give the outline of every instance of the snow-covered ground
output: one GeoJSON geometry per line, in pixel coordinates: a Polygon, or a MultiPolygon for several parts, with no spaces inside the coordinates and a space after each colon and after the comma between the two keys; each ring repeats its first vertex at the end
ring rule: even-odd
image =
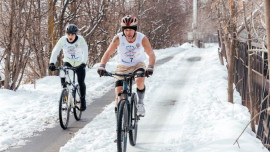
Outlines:
{"type": "MultiPolygon", "coordinates": [[[[29,137],[39,134],[37,133],[46,129],[59,125],[58,116],[58,104],[59,98],[61,91],[60,78],[57,76],[50,76],[37,80],[35,89],[33,84],[22,85],[16,92],[4,89],[0,89],[0,151],[6,150],[11,147],[23,145],[27,142],[22,139],[24,138],[29,137]]],[[[104,77],[100,78],[96,71],[97,71],[98,64],[92,68],[87,70],[85,82],[87,87],[86,100],[88,105],[92,103],[94,98],[97,98],[103,95],[104,93],[113,88],[114,84],[114,80],[108,77],[104,77]]],[[[170,51],[164,50],[158,50],[157,53],[158,59],[166,57],[180,49],[175,48],[171,48],[170,51]]],[[[108,71],[114,70],[116,66],[115,57],[109,61],[106,67],[108,71]]]]}
{"type": "MultiPolygon", "coordinates": [[[[213,151],[222,152],[232,152],[236,151],[247,152],[255,152],[267,151],[256,137],[249,127],[242,136],[239,141],[240,148],[233,144],[235,140],[248,122],[250,117],[247,108],[242,106],[239,94],[236,91],[234,96],[235,104],[231,104],[227,102],[227,77],[226,68],[218,63],[217,46],[213,44],[209,45],[204,49],[193,48],[189,44],[185,44],[180,47],[159,50],[155,50],[158,59],[166,58],[172,54],[179,53],[166,63],[155,68],[154,75],[146,80],[146,85],[147,89],[145,101],[146,109],[146,117],[139,122],[138,144],[134,147],[129,147],[128,151],[143,151],[198,152],[209,152],[213,151]],[[157,125],[153,123],[162,119],[157,125]],[[156,125],[157,128],[151,127],[156,125]],[[147,150],[143,150],[146,146],[147,150]]],[[[35,90],[33,85],[24,85],[16,92],[0,89],[0,151],[4,150],[12,146],[16,146],[25,144],[23,138],[32,136],[45,129],[59,125],[57,111],[58,101],[61,89],[59,77],[53,76],[49,76],[37,81],[37,86],[35,90]]],[[[116,145],[113,141],[115,137],[115,130],[114,103],[105,107],[103,112],[100,114],[91,122],[79,131],[65,146],[61,147],[60,151],[65,152],[84,151],[101,152],[116,151],[116,145]]],[[[87,69],[86,83],[87,89],[87,103],[90,104],[94,98],[98,98],[114,86],[112,77],[104,77],[100,78],[96,73],[97,64],[91,69],[87,69]]],[[[116,67],[115,59],[112,59],[107,66],[108,71],[112,70],[116,67]]]]}
{"type": "MultiPolygon", "coordinates": [[[[179,49],[180,53],[167,63],[155,68],[155,72],[153,76],[147,80],[146,84],[147,88],[145,103],[146,107],[146,117],[139,122],[138,144],[134,147],[128,146],[128,151],[175,152],[235,152],[233,151],[252,152],[267,151],[249,128],[239,140],[240,148],[233,144],[235,140],[248,122],[250,117],[247,108],[240,105],[241,100],[239,94],[235,91],[235,104],[231,104],[227,102],[227,94],[226,90],[227,80],[227,75],[225,67],[219,64],[216,45],[211,45],[204,49],[191,48],[189,44],[185,44],[180,48],[186,48],[186,50],[179,49]],[[178,88],[177,85],[184,86],[183,88],[178,88]],[[191,64],[190,62],[196,62],[191,64]]],[[[113,114],[113,109],[114,103],[106,107],[104,111],[90,123],[78,132],[74,138],[61,148],[61,152],[85,151],[92,152],[99,152],[116,151],[116,145],[113,141],[115,137],[115,118],[113,114]]]]}

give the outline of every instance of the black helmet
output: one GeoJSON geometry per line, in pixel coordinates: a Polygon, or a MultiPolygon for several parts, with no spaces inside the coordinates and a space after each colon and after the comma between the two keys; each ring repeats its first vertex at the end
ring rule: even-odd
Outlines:
{"type": "Polygon", "coordinates": [[[78,30],[78,27],[74,24],[68,24],[66,27],[66,33],[69,34],[77,34],[78,30]]]}

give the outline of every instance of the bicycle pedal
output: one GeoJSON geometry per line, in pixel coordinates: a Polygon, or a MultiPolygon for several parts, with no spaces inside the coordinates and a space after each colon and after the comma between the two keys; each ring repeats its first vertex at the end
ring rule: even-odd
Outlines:
{"type": "MultiPolygon", "coordinates": [[[[116,140],[115,138],[114,143],[117,143],[117,139],[116,140]]],[[[123,142],[122,138],[121,141],[122,142],[123,142]]]]}

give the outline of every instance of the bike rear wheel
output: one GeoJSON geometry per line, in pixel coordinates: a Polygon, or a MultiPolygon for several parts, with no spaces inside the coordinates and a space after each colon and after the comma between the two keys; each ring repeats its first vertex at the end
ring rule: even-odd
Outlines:
{"type": "Polygon", "coordinates": [[[122,100],[120,104],[119,109],[117,125],[117,146],[118,152],[126,152],[127,145],[127,141],[128,125],[128,117],[129,113],[127,101],[123,100],[122,100]]]}
{"type": "Polygon", "coordinates": [[[131,130],[129,132],[129,140],[131,145],[134,146],[136,145],[137,136],[138,124],[139,117],[137,115],[137,107],[136,109],[137,101],[137,96],[134,92],[131,97],[131,106],[130,110],[131,110],[130,122],[131,126],[131,130]]]}
{"type": "Polygon", "coordinates": [[[75,98],[74,105],[75,105],[73,109],[74,113],[74,116],[77,121],[79,121],[81,119],[82,111],[80,110],[81,108],[80,91],[79,93],[80,90],[78,86],[76,89],[75,97],[74,100],[75,98]]]}
{"type": "Polygon", "coordinates": [[[62,91],[59,103],[59,115],[60,125],[63,129],[67,129],[68,124],[69,120],[69,116],[71,108],[70,107],[68,104],[68,91],[67,89],[63,89],[63,91],[62,91]]]}

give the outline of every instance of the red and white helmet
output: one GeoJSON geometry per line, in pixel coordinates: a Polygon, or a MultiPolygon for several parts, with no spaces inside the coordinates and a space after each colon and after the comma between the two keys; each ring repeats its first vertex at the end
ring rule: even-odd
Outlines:
{"type": "Polygon", "coordinates": [[[128,15],[124,17],[123,17],[121,21],[121,24],[122,30],[129,28],[135,30],[136,32],[137,28],[137,25],[138,21],[136,17],[134,16],[128,15]]]}

